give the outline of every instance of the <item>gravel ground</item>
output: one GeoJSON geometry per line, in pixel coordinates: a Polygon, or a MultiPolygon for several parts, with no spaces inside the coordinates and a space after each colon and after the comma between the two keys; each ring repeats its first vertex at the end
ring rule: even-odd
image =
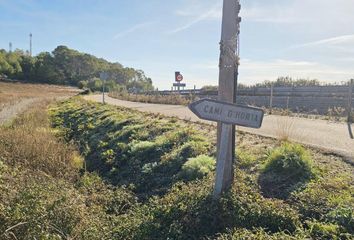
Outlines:
{"type": "MultiPolygon", "coordinates": [[[[299,118],[282,116],[268,115],[264,118],[262,127],[259,129],[255,129],[240,127],[238,127],[238,130],[264,136],[276,138],[287,138],[293,141],[301,143],[318,148],[331,153],[335,153],[345,157],[346,159],[354,164],[354,139],[351,138],[348,129],[351,128],[354,132],[353,125],[349,126],[345,123],[335,123],[324,120],[299,118]]],[[[207,121],[201,120],[190,111],[188,107],[175,105],[153,104],[149,104],[125,101],[108,97],[106,95],[106,102],[110,104],[126,107],[145,112],[159,113],[164,115],[177,117],[181,119],[198,122],[211,123],[207,121]]],[[[85,97],[85,99],[98,102],[102,102],[102,95],[90,95],[85,97]]]]}

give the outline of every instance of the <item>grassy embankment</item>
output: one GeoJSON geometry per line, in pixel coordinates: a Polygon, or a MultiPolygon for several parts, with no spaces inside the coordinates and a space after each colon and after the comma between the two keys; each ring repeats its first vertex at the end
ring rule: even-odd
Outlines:
{"type": "Polygon", "coordinates": [[[1,238],[12,239],[54,239],[198,239],[202,238],[237,239],[351,239],[353,235],[353,209],[354,205],[353,186],[353,166],[344,163],[339,157],[299,146],[243,133],[238,134],[239,151],[234,183],[231,190],[216,202],[211,198],[215,166],[213,141],[207,140],[216,133],[212,126],[199,125],[157,115],[145,114],[126,109],[88,102],[75,98],[50,109],[50,118],[55,129],[50,128],[48,114],[40,107],[22,116],[10,126],[0,130],[0,229],[1,238]],[[84,165],[74,145],[86,160],[84,165]]]}

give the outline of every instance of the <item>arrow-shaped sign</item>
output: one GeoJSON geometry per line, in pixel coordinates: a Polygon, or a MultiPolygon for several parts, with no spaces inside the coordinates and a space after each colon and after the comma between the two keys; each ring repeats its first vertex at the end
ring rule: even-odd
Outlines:
{"type": "Polygon", "coordinates": [[[251,107],[232,104],[218,101],[210,99],[204,99],[194,102],[189,105],[190,110],[198,116],[199,118],[207,120],[220,122],[224,123],[237,125],[254,128],[260,128],[262,124],[264,113],[262,109],[251,107]]]}

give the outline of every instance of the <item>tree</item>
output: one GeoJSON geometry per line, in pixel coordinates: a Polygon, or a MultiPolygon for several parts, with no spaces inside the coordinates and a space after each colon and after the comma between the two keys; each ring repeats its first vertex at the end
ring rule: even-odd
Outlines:
{"type": "Polygon", "coordinates": [[[133,68],[125,68],[119,63],[111,63],[101,58],[98,58],[92,55],[80,52],[69,48],[65,46],[59,46],[50,53],[46,52],[41,53],[35,57],[32,57],[20,50],[16,50],[14,53],[9,53],[4,50],[0,50],[0,73],[8,75],[12,78],[16,78],[22,80],[37,82],[59,84],[74,85],[82,87],[89,87],[97,91],[100,85],[98,78],[101,72],[107,72],[109,77],[107,83],[108,88],[120,89],[135,88],[140,91],[153,89],[152,80],[146,76],[142,70],[136,70],[133,68]]]}

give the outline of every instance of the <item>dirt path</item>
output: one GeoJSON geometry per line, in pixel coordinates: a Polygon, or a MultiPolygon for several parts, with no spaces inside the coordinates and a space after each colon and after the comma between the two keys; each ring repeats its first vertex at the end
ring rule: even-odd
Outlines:
{"type": "Polygon", "coordinates": [[[29,106],[33,104],[37,101],[39,101],[39,99],[35,98],[30,98],[26,99],[22,99],[17,102],[17,103],[4,107],[0,112],[0,125],[1,125],[9,121],[14,118],[20,113],[26,110],[29,106]]]}
{"type": "MultiPolygon", "coordinates": [[[[323,120],[314,120],[310,119],[289,117],[283,116],[267,115],[264,119],[262,127],[259,129],[253,129],[241,127],[237,129],[247,132],[264,136],[279,138],[287,137],[294,141],[313,146],[324,149],[328,151],[337,153],[347,157],[354,163],[354,140],[350,138],[347,123],[334,123],[323,120]]],[[[149,104],[125,101],[106,97],[106,102],[110,104],[131,108],[141,111],[146,112],[158,113],[169,116],[174,116],[182,119],[211,123],[200,119],[191,112],[186,106],[157,104],[149,104]]],[[[90,95],[85,97],[86,99],[101,102],[103,97],[100,95],[90,95]]],[[[349,127],[354,130],[354,126],[353,125],[349,127]]]]}

